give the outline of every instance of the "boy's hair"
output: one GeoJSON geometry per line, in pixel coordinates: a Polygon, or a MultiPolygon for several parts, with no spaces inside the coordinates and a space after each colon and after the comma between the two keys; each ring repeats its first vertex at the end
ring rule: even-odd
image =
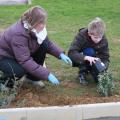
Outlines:
{"type": "Polygon", "coordinates": [[[91,21],[88,25],[88,31],[89,33],[94,35],[94,34],[99,36],[103,36],[105,32],[106,26],[104,22],[101,18],[97,17],[95,19],[91,21]]]}
{"type": "Polygon", "coordinates": [[[28,23],[31,27],[29,29],[35,28],[33,27],[40,23],[44,23],[42,24],[46,23],[47,19],[47,12],[45,11],[46,10],[39,6],[35,6],[29,9],[25,12],[23,14],[21,17],[21,20],[24,21],[28,22],[28,23]]]}

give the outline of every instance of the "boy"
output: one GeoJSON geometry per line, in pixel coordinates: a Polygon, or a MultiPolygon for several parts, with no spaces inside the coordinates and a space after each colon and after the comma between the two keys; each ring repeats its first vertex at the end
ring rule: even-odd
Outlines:
{"type": "Polygon", "coordinates": [[[75,36],[74,40],[71,45],[68,52],[68,56],[71,58],[74,67],[79,67],[80,71],[79,72],[79,77],[80,84],[84,85],[88,84],[88,83],[85,78],[87,72],[90,72],[96,82],[98,82],[98,76],[99,72],[95,69],[95,65],[96,61],[102,60],[100,64],[107,70],[109,62],[109,51],[107,39],[105,36],[105,25],[104,21],[100,18],[95,18],[95,19],[91,21],[88,25],[88,28],[84,28],[80,29],[78,34],[75,36]]]}

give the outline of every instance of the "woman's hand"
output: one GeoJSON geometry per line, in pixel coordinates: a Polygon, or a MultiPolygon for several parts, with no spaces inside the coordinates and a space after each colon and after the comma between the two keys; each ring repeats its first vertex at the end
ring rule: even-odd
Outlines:
{"type": "Polygon", "coordinates": [[[61,53],[60,56],[61,59],[66,63],[72,66],[72,62],[70,58],[63,53],[61,53]]]}
{"type": "Polygon", "coordinates": [[[58,79],[51,73],[50,73],[48,77],[48,79],[51,83],[55,85],[59,85],[60,83],[58,79]]]}
{"type": "Polygon", "coordinates": [[[91,66],[93,63],[95,63],[95,61],[99,60],[99,58],[88,56],[86,56],[85,55],[84,60],[89,62],[91,66]]]}

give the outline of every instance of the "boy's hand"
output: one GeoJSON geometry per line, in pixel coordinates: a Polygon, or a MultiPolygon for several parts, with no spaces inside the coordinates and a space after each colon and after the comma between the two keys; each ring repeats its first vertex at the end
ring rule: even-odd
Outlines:
{"type": "Polygon", "coordinates": [[[89,62],[91,66],[94,62],[95,64],[95,61],[99,60],[99,58],[89,56],[85,56],[84,59],[85,61],[89,61],[89,62]]]}

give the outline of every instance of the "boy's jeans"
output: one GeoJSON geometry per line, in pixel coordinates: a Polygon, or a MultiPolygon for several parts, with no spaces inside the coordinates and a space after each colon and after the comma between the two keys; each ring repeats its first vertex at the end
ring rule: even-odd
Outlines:
{"type": "MultiPolygon", "coordinates": [[[[73,62],[73,67],[79,67],[79,71],[80,69],[79,74],[83,74],[87,72],[91,72],[90,73],[97,84],[98,80],[98,76],[100,74],[97,72],[93,66],[92,66],[87,62],[80,62],[79,64],[75,62],[73,62]]],[[[107,69],[109,64],[108,61],[102,61],[105,65],[107,69]]]]}

